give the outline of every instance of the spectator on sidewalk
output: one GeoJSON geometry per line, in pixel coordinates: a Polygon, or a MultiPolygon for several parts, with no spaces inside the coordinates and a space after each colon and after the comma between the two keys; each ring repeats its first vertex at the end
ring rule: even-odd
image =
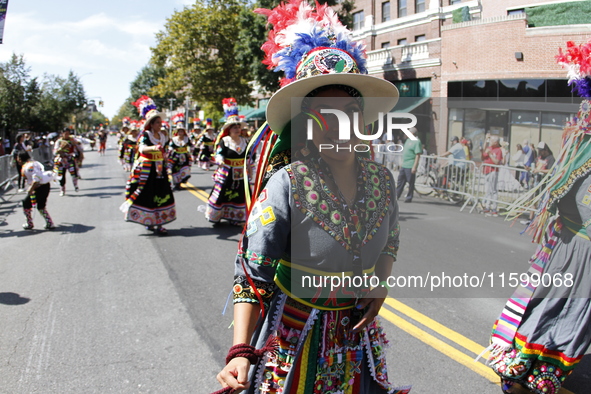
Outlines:
{"type": "MultiPolygon", "coordinates": [[[[538,186],[544,177],[551,169],[555,163],[555,159],[552,152],[546,143],[541,140],[537,146],[538,153],[536,161],[535,168],[531,171],[534,178],[534,186],[538,186]]],[[[530,210],[529,219],[527,220],[523,220],[519,223],[529,225],[534,216],[534,212],[530,210]]],[[[542,184],[537,190],[545,188],[542,184]]],[[[534,195],[535,197],[540,192],[536,192],[534,195]]]]}
{"type": "MultiPolygon", "coordinates": [[[[516,150],[511,157],[511,165],[516,168],[523,170],[525,169],[525,161],[526,155],[525,155],[523,146],[520,144],[516,144],[516,150]]],[[[522,181],[522,177],[523,179],[528,172],[522,171],[515,171],[515,179],[521,184],[525,187],[522,181]]]]}
{"type": "Polygon", "coordinates": [[[463,146],[460,142],[459,137],[454,136],[451,141],[451,146],[448,151],[447,151],[440,156],[447,157],[451,155],[452,157],[449,162],[452,177],[459,182],[463,182],[464,175],[466,167],[466,154],[463,146]]]}
{"type": "Polygon", "coordinates": [[[408,203],[413,201],[414,187],[417,169],[422,151],[422,146],[421,141],[417,138],[418,129],[414,127],[408,130],[418,139],[414,140],[405,135],[406,140],[404,146],[402,157],[402,163],[399,172],[397,187],[397,198],[400,200],[405,186],[408,181],[408,193],[404,201],[408,203]]]}
{"type": "Polygon", "coordinates": [[[488,132],[486,136],[485,145],[481,149],[482,157],[483,161],[482,172],[485,176],[485,194],[483,202],[484,208],[483,213],[488,216],[498,216],[497,207],[498,192],[497,188],[499,169],[496,165],[500,165],[503,159],[503,155],[498,136],[491,136],[488,132]]]}
{"type": "Polygon", "coordinates": [[[19,133],[16,137],[16,141],[13,148],[11,152],[12,156],[12,164],[16,166],[17,174],[17,187],[19,192],[24,191],[25,183],[25,179],[22,175],[21,166],[18,161],[17,158],[20,153],[28,151],[27,147],[24,142],[25,134],[19,133]]]}

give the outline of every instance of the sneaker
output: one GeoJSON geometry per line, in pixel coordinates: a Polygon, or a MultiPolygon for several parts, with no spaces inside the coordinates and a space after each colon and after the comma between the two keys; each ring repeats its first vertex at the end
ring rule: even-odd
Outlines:
{"type": "Polygon", "coordinates": [[[22,193],[26,191],[24,190],[26,189],[20,188],[18,189],[18,193],[22,193]]]}
{"type": "Polygon", "coordinates": [[[56,228],[56,226],[52,224],[50,225],[51,224],[47,224],[43,227],[47,230],[52,230],[56,228]]]}
{"type": "Polygon", "coordinates": [[[23,229],[28,230],[30,230],[34,228],[34,226],[32,225],[26,224],[26,223],[22,225],[23,229]]]}
{"type": "Polygon", "coordinates": [[[60,191],[60,194],[58,195],[63,196],[65,195],[65,192],[64,191],[60,191]]]}
{"type": "Polygon", "coordinates": [[[77,185],[75,188],[76,193],[77,192],[79,191],[79,187],[77,185]]]}
{"type": "Polygon", "coordinates": [[[531,220],[522,220],[521,219],[520,224],[525,225],[527,226],[531,224],[531,220]]]}
{"type": "Polygon", "coordinates": [[[498,217],[498,212],[494,210],[491,210],[491,211],[485,214],[485,216],[490,217],[498,217]]]}

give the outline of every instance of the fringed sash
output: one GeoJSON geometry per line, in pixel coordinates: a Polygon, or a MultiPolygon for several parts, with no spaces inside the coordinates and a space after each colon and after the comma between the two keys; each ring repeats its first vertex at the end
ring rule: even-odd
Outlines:
{"type": "MultiPolygon", "coordinates": [[[[519,327],[528,304],[536,288],[531,283],[527,283],[525,287],[523,282],[515,291],[511,298],[507,302],[492,332],[492,347],[491,360],[494,360],[498,354],[512,346],[518,327],[519,327]]],[[[562,228],[562,223],[560,219],[555,219],[549,225],[544,237],[544,242],[540,244],[536,253],[530,260],[531,265],[528,271],[528,276],[535,274],[539,276],[543,274],[545,267],[556,244],[562,228]]]]}

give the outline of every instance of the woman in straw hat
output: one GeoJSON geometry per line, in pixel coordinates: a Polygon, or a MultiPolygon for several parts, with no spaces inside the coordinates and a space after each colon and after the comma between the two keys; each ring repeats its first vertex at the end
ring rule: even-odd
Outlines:
{"type": "Polygon", "coordinates": [[[235,98],[227,98],[222,101],[226,117],[226,121],[217,137],[215,149],[215,159],[219,166],[214,175],[214,186],[209,196],[205,214],[206,218],[213,223],[218,223],[223,219],[237,225],[242,225],[246,219],[246,207],[244,177],[244,158],[246,153],[247,141],[241,134],[241,130],[244,124],[239,118],[237,104],[235,98]]]}
{"type": "Polygon", "coordinates": [[[172,187],[177,190],[181,188],[181,183],[186,183],[191,176],[192,155],[191,157],[192,144],[186,132],[185,125],[185,120],[184,113],[180,112],[173,116],[172,120],[175,127],[174,134],[169,143],[168,165],[172,180],[172,187]]]}
{"type": "MultiPolygon", "coordinates": [[[[351,40],[349,32],[340,23],[331,8],[320,6],[315,10],[304,1],[293,0],[272,10],[260,10],[275,27],[264,47],[267,53],[266,63],[285,72],[287,84],[270,98],[267,109],[268,125],[278,138],[267,164],[264,147],[259,161],[273,173],[251,208],[246,229],[236,261],[234,287],[234,344],[226,358],[227,366],[216,376],[226,393],[233,389],[250,393],[408,393],[409,387],[393,387],[388,378],[384,348],[387,340],[376,317],[388,293],[387,279],[395,260],[399,242],[398,208],[393,176],[386,168],[359,155],[370,148],[357,137],[341,138],[335,116],[322,115],[326,109],[352,115],[355,130],[362,130],[394,107],[399,91],[389,82],[366,75],[363,48],[351,40]],[[331,277],[343,280],[331,289],[331,277]],[[374,104],[367,101],[372,97],[380,97],[374,104]],[[364,278],[372,277],[371,283],[362,283],[364,278]]],[[[252,141],[273,140],[258,133],[252,141]]]]}
{"type": "Polygon", "coordinates": [[[148,96],[142,96],[134,104],[138,109],[141,116],[145,119],[142,133],[138,140],[138,157],[134,164],[131,175],[126,188],[126,200],[120,208],[126,214],[125,219],[145,226],[149,230],[158,235],[167,235],[167,230],[162,226],[176,219],[176,211],[174,197],[169,183],[165,157],[165,148],[168,141],[168,135],[162,129],[162,121],[164,114],[158,111],[153,101],[148,96]]]}
{"type": "Polygon", "coordinates": [[[198,163],[201,168],[208,171],[213,163],[214,144],[216,139],[215,130],[212,123],[212,119],[206,119],[206,123],[204,132],[200,135],[197,141],[197,146],[199,150],[198,155],[198,163]]]}
{"type": "Polygon", "coordinates": [[[129,121],[129,132],[125,135],[123,140],[121,144],[121,149],[120,153],[121,161],[125,171],[130,172],[133,167],[137,151],[139,130],[138,122],[134,120],[135,121],[129,121]]]}
{"type": "Polygon", "coordinates": [[[524,212],[524,208],[534,209],[539,204],[535,218],[528,227],[534,232],[534,241],[540,245],[530,261],[530,269],[520,277],[520,285],[508,301],[501,315],[494,325],[491,341],[489,364],[500,377],[504,393],[518,392],[518,384],[535,394],[556,393],[560,392],[563,382],[581,360],[591,344],[591,189],[591,69],[591,41],[585,44],[578,46],[571,42],[567,42],[567,51],[556,57],[560,63],[569,68],[569,75],[578,95],[585,98],[578,113],[564,128],[562,148],[553,167],[538,185],[510,207],[509,217],[515,219],[524,212]]]}

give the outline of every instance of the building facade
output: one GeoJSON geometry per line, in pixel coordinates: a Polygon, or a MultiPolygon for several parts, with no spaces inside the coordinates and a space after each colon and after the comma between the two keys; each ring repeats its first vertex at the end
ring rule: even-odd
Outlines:
{"type": "Polygon", "coordinates": [[[449,141],[454,135],[472,140],[474,159],[479,160],[479,147],[486,133],[497,135],[507,141],[513,153],[516,144],[527,140],[533,144],[544,140],[557,154],[563,124],[578,108],[579,98],[572,94],[567,84],[566,73],[554,60],[559,47],[564,48],[567,41],[586,42],[591,38],[591,23],[553,16],[577,14],[589,7],[589,1],[491,0],[355,0],[353,37],[366,41],[369,74],[392,81],[398,88],[402,97],[400,111],[410,111],[417,116],[419,134],[429,153],[443,153],[449,146],[449,141]]]}

